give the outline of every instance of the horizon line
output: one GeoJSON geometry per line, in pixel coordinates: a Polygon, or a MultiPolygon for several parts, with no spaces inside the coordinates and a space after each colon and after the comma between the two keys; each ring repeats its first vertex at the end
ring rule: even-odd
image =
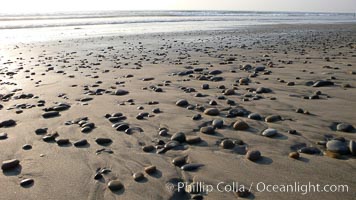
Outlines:
{"type": "Polygon", "coordinates": [[[0,12],[0,15],[11,15],[32,14],[46,14],[65,13],[86,12],[116,12],[125,11],[132,12],[143,11],[141,12],[148,11],[176,11],[180,12],[184,11],[191,12],[207,12],[211,11],[224,12],[256,12],[277,13],[321,13],[333,14],[331,13],[338,14],[356,14],[356,9],[355,12],[343,11],[298,11],[276,10],[240,10],[230,9],[232,10],[226,9],[203,9],[199,10],[195,9],[162,9],[158,10],[154,9],[140,9],[136,10],[132,9],[121,9],[123,10],[118,9],[114,10],[106,9],[97,9],[99,10],[90,9],[88,10],[80,10],[60,11],[62,10],[54,11],[48,11],[43,12],[39,11],[17,12],[0,12]]]}

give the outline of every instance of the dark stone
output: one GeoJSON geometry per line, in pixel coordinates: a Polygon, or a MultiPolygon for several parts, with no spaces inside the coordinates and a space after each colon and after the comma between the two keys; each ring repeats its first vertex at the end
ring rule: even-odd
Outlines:
{"type": "Polygon", "coordinates": [[[184,107],[189,105],[188,101],[184,99],[181,99],[177,101],[176,104],[177,106],[184,107]]]}
{"type": "Polygon", "coordinates": [[[220,119],[215,119],[215,121],[214,119],[212,123],[213,127],[217,128],[221,129],[219,128],[223,128],[224,124],[224,121],[220,119]]]}
{"type": "Polygon", "coordinates": [[[299,150],[298,151],[299,153],[312,154],[320,154],[321,152],[318,148],[314,147],[304,147],[299,150]]]}
{"type": "Polygon", "coordinates": [[[253,161],[257,161],[257,160],[261,159],[261,155],[260,151],[256,150],[249,150],[246,154],[246,158],[249,160],[253,161]]]}
{"type": "Polygon", "coordinates": [[[32,146],[28,144],[26,144],[22,146],[23,151],[24,150],[28,150],[32,149],[32,146]]]}
{"type": "Polygon", "coordinates": [[[201,114],[197,114],[193,116],[192,119],[195,120],[200,120],[202,118],[201,114]]]}
{"type": "Polygon", "coordinates": [[[98,138],[94,141],[98,144],[101,145],[107,145],[113,142],[112,141],[110,138],[98,138]]]}
{"type": "Polygon", "coordinates": [[[205,110],[204,113],[204,114],[212,116],[215,116],[219,115],[220,112],[219,111],[217,108],[209,108],[205,110]]]}
{"type": "Polygon", "coordinates": [[[222,73],[222,71],[220,70],[212,70],[214,71],[210,71],[209,74],[212,75],[217,75],[222,73]]]}
{"type": "Polygon", "coordinates": [[[279,115],[270,115],[266,117],[265,120],[267,122],[276,122],[282,120],[281,116],[279,115]]]}
{"type": "Polygon", "coordinates": [[[278,131],[277,133],[277,130],[270,128],[266,129],[262,132],[263,137],[264,136],[269,137],[273,137],[273,136],[277,135],[278,131]]]}
{"type": "Polygon", "coordinates": [[[295,159],[299,159],[300,156],[298,152],[291,152],[290,154],[289,152],[289,157],[295,159]]]}
{"type": "Polygon", "coordinates": [[[70,144],[70,143],[69,139],[59,139],[55,142],[60,146],[62,146],[70,144]]]}
{"type": "Polygon", "coordinates": [[[352,125],[344,123],[339,123],[341,124],[338,124],[336,128],[337,130],[338,131],[347,132],[351,132],[355,129],[354,128],[352,125]]]}
{"type": "Polygon", "coordinates": [[[121,89],[119,89],[115,91],[114,94],[115,95],[120,96],[127,95],[129,92],[125,90],[121,89]]]}
{"type": "Polygon", "coordinates": [[[202,90],[203,88],[204,90],[209,89],[209,84],[203,84],[202,86],[202,90]]]}
{"type": "Polygon", "coordinates": [[[315,87],[319,87],[330,86],[334,85],[334,83],[330,81],[326,80],[319,80],[321,81],[317,81],[311,86],[315,87]]]}
{"type": "Polygon", "coordinates": [[[124,131],[129,128],[129,125],[127,124],[121,124],[117,126],[116,129],[118,131],[124,131]]]}
{"type": "Polygon", "coordinates": [[[228,89],[224,91],[224,95],[230,96],[228,95],[234,95],[235,94],[235,90],[233,89],[228,89]]]}
{"type": "Polygon", "coordinates": [[[7,133],[0,133],[0,140],[4,140],[8,138],[8,137],[7,133]]]}
{"type": "Polygon", "coordinates": [[[265,69],[265,67],[263,66],[258,66],[255,68],[255,72],[258,72],[266,70],[265,69]]]}
{"type": "Polygon", "coordinates": [[[179,167],[184,166],[182,165],[186,164],[187,158],[187,156],[181,156],[177,157],[172,160],[172,164],[179,167]]]}
{"type": "Polygon", "coordinates": [[[35,132],[37,135],[41,135],[46,134],[48,129],[46,128],[39,128],[35,130],[35,132]]]}
{"type": "Polygon", "coordinates": [[[11,119],[9,120],[7,120],[0,122],[0,128],[2,128],[11,127],[16,125],[16,121],[15,121],[11,119]]]}
{"type": "Polygon", "coordinates": [[[344,154],[348,154],[349,152],[349,150],[345,142],[344,142],[337,140],[331,140],[327,142],[326,145],[327,150],[334,153],[344,154]]]}
{"type": "Polygon", "coordinates": [[[94,177],[95,180],[99,180],[103,178],[103,177],[102,173],[98,172],[97,172],[94,177]]]}
{"type": "Polygon", "coordinates": [[[82,128],[81,131],[83,133],[87,133],[91,131],[93,129],[91,127],[87,126],[86,126],[82,128]]]}
{"type": "Polygon", "coordinates": [[[2,162],[2,164],[1,168],[3,171],[10,170],[11,170],[19,166],[20,162],[20,161],[16,159],[11,159],[13,160],[7,160],[2,162]]]}
{"type": "Polygon", "coordinates": [[[57,132],[56,132],[52,134],[47,134],[46,136],[42,137],[42,140],[46,142],[51,142],[55,141],[55,138],[59,136],[57,132]]]}
{"type": "Polygon", "coordinates": [[[144,169],[147,174],[153,174],[157,171],[156,166],[152,165],[150,166],[144,168],[146,169],[144,169]]]}
{"type": "Polygon", "coordinates": [[[251,192],[245,187],[241,188],[238,188],[237,192],[236,193],[238,197],[245,198],[249,197],[251,194],[251,192]]]}
{"type": "Polygon", "coordinates": [[[151,111],[156,114],[161,113],[161,112],[159,108],[155,108],[151,111]]]}
{"type": "Polygon", "coordinates": [[[233,128],[236,130],[245,130],[249,128],[249,125],[245,122],[241,120],[236,121],[233,125],[233,128]]]}
{"type": "Polygon", "coordinates": [[[186,138],[186,142],[189,144],[196,144],[201,142],[202,141],[200,137],[198,136],[190,136],[186,138]]]}
{"type": "Polygon", "coordinates": [[[29,178],[27,179],[25,179],[20,182],[20,185],[23,187],[27,187],[34,184],[34,180],[29,178]]]}
{"type": "Polygon", "coordinates": [[[261,115],[260,115],[257,113],[252,113],[248,115],[249,120],[250,119],[257,120],[261,120],[262,119],[261,115]]]}
{"type": "Polygon", "coordinates": [[[231,149],[235,147],[235,144],[232,140],[228,139],[224,139],[220,144],[221,147],[225,149],[231,149]]]}
{"type": "Polygon", "coordinates": [[[134,180],[137,181],[141,181],[145,179],[145,177],[143,173],[139,172],[135,173],[133,175],[134,180]]]}
{"type": "Polygon", "coordinates": [[[176,133],[171,137],[171,140],[177,141],[181,143],[185,142],[186,141],[186,137],[184,133],[180,132],[176,133]]]}
{"type": "Polygon", "coordinates": [[[146,146],[145,146],[141,149],[145,152],[151,152],[155,150],[155,147],[152,145],[148,145],[146,146]]]}
{"type": "Polygon", "coordinates": [[[210,134],[210,135],[215,133],[215,128],[211,126],[205,126],[207,127],[202,127],[200,128],[200,132],[206,134],[210,134]]]}
{"type": "Polygon", "coordinates": [[[113,180],[108,183],[108,188],[112,191],[118,191],[123,189],[124,187],[124,186],[120,181],[116,180],[113,180]]]}
{"type": "Polygon", "coordinates": [[[263,87],[260,87],[256,89],[256,93],[258,94],[265,93],[270,93],[273,91],[271,89],[263,87]]]}
{"type": "Polygon", "coordinates": [[[186,164],[182,166],[181,167],[182,170],[187,171],[194,171],[203,166],[204,166],[203,164],[193,163],[189,163],[191,164],[186,164]]]}
{"type": "Polygon", "coordinates": [[[243,109],[232,109],[228,111],[228,113],[231,117],[242,116],[246,115],[247,113],[247,111],[243,109]]]}
{"type": "Polygon", "coordinates": [[[86,139],[81,139],[81,140],[74,142],[74,146],[77,147],[81,147],[87,145],[88,143],[86,139]]]}
{"type": "Polygon", "coordinates": [[[50,118],[54,117],[59,116],[59,112],[57,111],[48,111],[50,112],[46,112],[43,114],[42,115],[43,118],[50,118]]]}

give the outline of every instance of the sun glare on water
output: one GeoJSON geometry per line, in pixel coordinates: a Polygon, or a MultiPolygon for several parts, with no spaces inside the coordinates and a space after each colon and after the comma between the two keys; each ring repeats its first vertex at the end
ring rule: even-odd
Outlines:
{"type": "Polygon", "coordinates": [[[102,0],[98,1],[76,0],[56,0],[52,1],[44,0],[12,0],[8,1],[0,7],[0,14],[9,13],[44,13],[62,11],[79,11],[102,10],[153,10],[170,9],[174,9],[175,5],[177,4],[178,0],[102,0]]]}

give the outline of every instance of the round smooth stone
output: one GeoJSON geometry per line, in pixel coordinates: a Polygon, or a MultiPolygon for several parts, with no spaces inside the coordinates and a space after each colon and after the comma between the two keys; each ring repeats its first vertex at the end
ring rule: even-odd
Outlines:
{"type": "Polygon", "coordinates": [[[224,95],[234,95],[235,94],[235,90],[233,89],[227,89],[226,91],[225,89],[224,95]]]}
{"type": "Polygon", "coordinates": [[[179,142],[182,143],[186,141],[186,137],[184,133],[180,132],[176,133],[171,137],[171,140],[174,140],[179,142]]]}
{"type": "Polygon", "coordinates": [[[209,108],[205,110],[204,113],[204,114],[212,116],[216,116],[220,114],[219,110],[216,108],[209,108]]]}
{"type": "Polygon", "coordinates": [[[189,144],[196,144],[201,142],[203,140],[198,136],[189,136],[186,138],[186,142],[189,144]]]}
{"type": "Polygon", "coordinates": [[[233,128],[236,130],[245,130],[249,128],[249,125],[245,122],[241,120],[236,121],[233,125],[233,128]]]}
{"type": "Polygon", "coordinates": [[[217,128],[221,129],[219,128],[223,128],[224,122],[223,120],[219,119],[215,119],[215,121],[214,119],[212,123],[213,127],[217,128]]]}
{"type": "Polygon", "coordinates": [[[250,119],[257,120],[261,120],[262,119],[261,115],[260,115],[257,113],[252,113],[248,115],[249,120],[250,119]]]}
{"type": "Polygon", "coordinates": [[[273,122],[280,121],[282,119],[280,115],[270,115],[266,117],[265,120],[267,122],[273,122]]]}
{"type": "Polygon", "coordinates": [[[235,143],[231,140],[230,139],[227,139],[223,140],[220,144],[221,147],[225,149],[231,149],[235,147],[235,143]]]}
{"type": "Polygon", "coordinates": [[[203,84],[202,86],[202,90],[203,88],[204,90],[209,89],[209,84],[203,84]]]}
{"type": "Polygon", "coordinates": [[[81,147],[87,145],[88,143],[86,139],[81,139],[83,140],[79,140],[75,142],[74,141],[74,146],[77,147],[81,147]]]}
{"type": "Polygon", "coordinates": [[[7,160],[2,162],[2,164],[1,168],[3,171],[10,170],[11,170],[17,167],[18,165],[19,167],[20,161],[16,159],[10,159],[12,160],[7,160]]]}
{"type": "Polygon", "coordinates": [[[262,132],[263,137],[264,136],[269,137],[273,137],[273,136],[277,135],[278,131],[274,129],[270,128],[267,129],[262,132]]]}
{"type": "Polygon", "coordinates": [[[180,167],[185,164],[186,164],[187,158],[187,156],[179,156],[177,157],[172,160],[172,164],[176,166],[180,167]]]}
{"type": "Polygon", "coordinates": [[[4,140],[8,138],[8,137],[7,133],[0,133],[0,140],[4,140]]]}
{"type": "Polygon", "coordinates": [[[347,154],[349,153],[349,149],[346,144],[347,143],[337,140],[331,140],[326,143],[326,147],[328,151],[341,154],[347,154]]]}
{"type": "Polygon", "coordinates": [[[114,95],[122,96],[128,94],[129,92],[125,90],[121,89],[119,89],[115,91],[114,95]]]}
{"type": "Polygon", "coordinates": [[[142,181],[145,177],[143,173],[139,172],[135,173],[133,175],[134,180],[137,181],[142,181]]]}
{"type": "Polygon", "coordinates": [[[205,127],[201,127],[200,132],[202,133],[211,135],[215,133],[215,128],[211,126],[207,126],[205,127]]]}
{"type": "Polygon", "coordinates": [[[336,128],[337,130],[338,131],[347,132],[351,132],[355,129],[354,128],[352,125],[343,123],[339,123],[341,124],[338,124],[336,128]]]}
{"type": "Polygon", "coordinates": [[[92,128],[88,126],[84,126],[81,130],[82,133],[87,133],[91,131],[92,129],[92,128]]]}
{"type": "Polygon", "coordinates": [[[191,118],[194,120],[199,120],[203,117],[199,114],[196,114],[191,118]]]}
{"type": "Polygon", "coordinates": [[[182,170],[187,171],[194,171],[203,166],[204,166],[203,164],[193,163],[189,163],[191,164],[186,164],[181,167],[182,170]]]}
{"type": "Polygon", "coordinates": [[[176,104],[176,105],[181,107],[188,106],[189,105],[188,101],[184,99],[181,99],[177,101],[176,104]]]}
{"type": "Polygon", "coordinates": [[[112,140],[109,138],[98,138],[94,141],[98,144],[101,145],[106,145],[112,143],[112,140]]]}
{"type": "Polygon", "coordinates": [[[291,152],[290,154],[289,152],[289,157],[294,159],[298,159],[300,156],[298,152],[291,152]]]}
{"type": "Polygon", "coordinates": [[[316,154],[320,154],[321,152],[318,148],[314,147],[303,147],[297,151],[300,153],[310,154],[312,155],[316,154]]]}
{"type": "Polygon", "coordinates": [[[164,137],[167,136],[168,136],[168,131],[164,129],[164,130],[159,131],[159,135],[164,137]]]}
{"type": "Polygon", "coordinates": [[[55,141],[57,142],[56,143],[60,146],[66,145],[70,144],[70,140],[68,139],[59,139],[55,141]]]}
{"type": "Polygon", "coordinates": [[[22,146],[23,151],[24,150],[28,150],[32,149],[32,146],[28,144],[26,144],[22,146]]]}
{"type": "Polygon", "coordinates": [[[147,174],[153,174],[157,171],[156,166],[152,165],[150,166],[149,166],[144,169],[147,174]]]}
{"type": "Polygon", "coordinates": [[[48,129],[46,128],[39,128],[35,130],[35,132],[37,135],[41,135],[46,134],[48,129]]]}
{"type": "Polygon", "coordinates": [[[43,118],[50,118],[54,117],[59,116],[59,112],[57,111],[51,111],[47,112],[43,114],[42,115],[43,118]]]}
{"type": "Polygon", "coordinates": [[[123,189],[124,185],[119,181],[117,180],[113,180],[108,183],[108,188],[112,191],[118,191],[122,189],[123,189]]]}
{"type": "Polygon", "coordinates": [[[141,149],[145,152],[151,152],[155,150],[155,147],[152,145],[148,145],[146,146],[145,146],[141,149]]]}
{"type": "Polygon", "coordinates": [[[27,179],[25,179],[20,182],[20,185],[23,187],[27,187],[33,184],[34,182],[34,180],[29,178],[27,179]]]}
{"type": "Polygon", "coordinates": [[[246,158],[249,160],[253,161],[257,161],[257,160],[261,159],[261,155],[260,151],[256,150],[249,150],[246,154],[246,158]]]}

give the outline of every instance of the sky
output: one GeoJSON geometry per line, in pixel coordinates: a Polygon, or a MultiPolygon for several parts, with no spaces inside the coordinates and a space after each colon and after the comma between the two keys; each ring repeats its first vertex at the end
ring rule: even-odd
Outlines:
{"type": "Polygon", "coordinates": [[[347,12],[356,13],[356,0],[5,0],[0,7],[0,13],[12,13],[35,12],[75,11],[108,10],[231,10],[254,11],[291,11],[314,12],[347,12]]]}

